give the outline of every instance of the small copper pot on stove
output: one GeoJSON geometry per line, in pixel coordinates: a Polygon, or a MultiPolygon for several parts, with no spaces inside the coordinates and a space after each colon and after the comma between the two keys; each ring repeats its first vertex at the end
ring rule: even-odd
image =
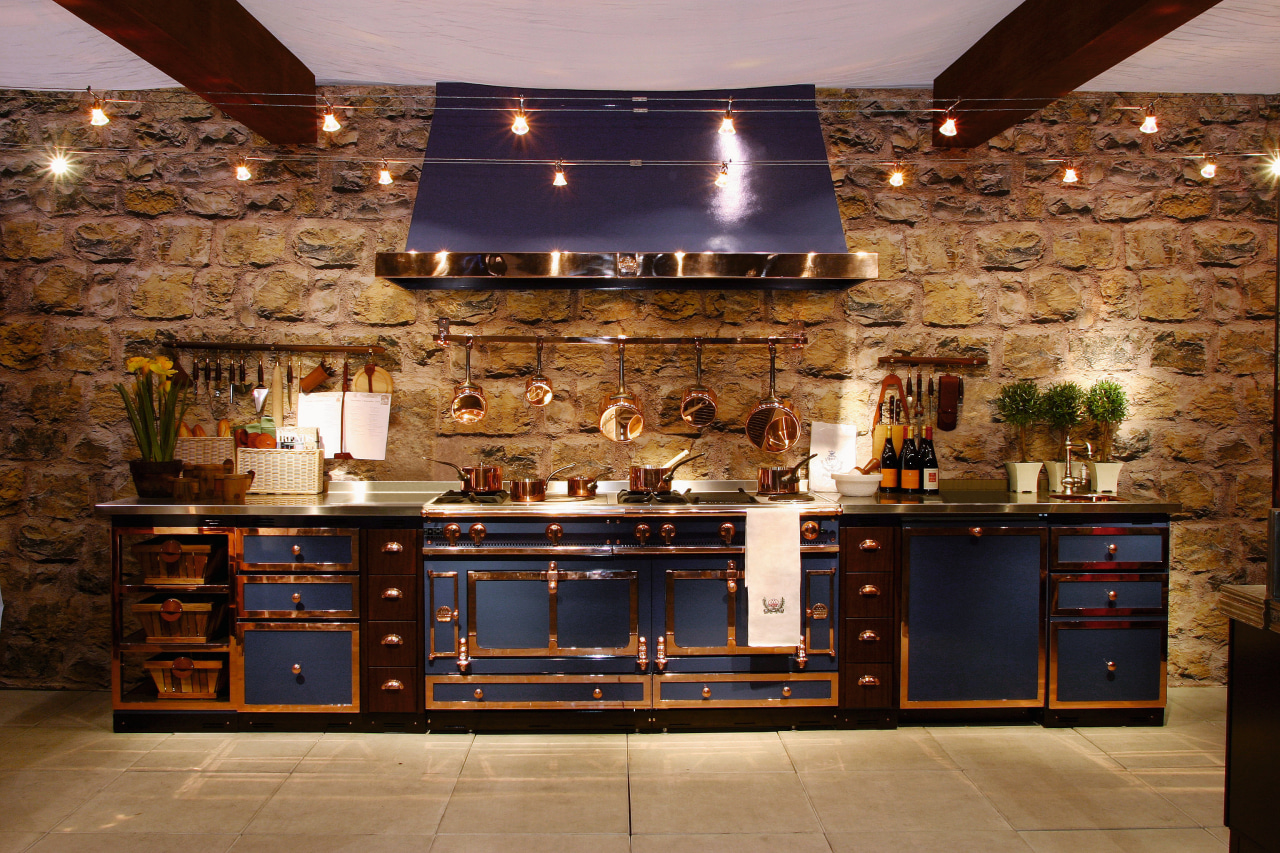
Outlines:
{"type": "Polygon", "coordinates": [[[547,478],[531,478],[511,479],[510,484],[510,497],[512,502],[519,503],[525,503],[540,502],[545,500],[548,481],[558,473],[572,467],[576,462],[554,470],[547,478]]]}
{"type": "Polygon", "coordinates": [[[818,454],[812,454],[791,467],[779,466],[763,466],[758,468],[758,495],[779,495],[798,494],[800,481],[799,470],[818,454]]]}
{"type": "Polygon", "coordinates": [[[594,497],[597,492],[599,478],[609,472],[605,471],[591,476],[585,475],[576,475],[566,479],[567,494],[572,497],[594,497]]]}
{"type": "Polygon", "coordinates": [[[670,466],[649,466],[635,465],[629,466],[629,490],[633,492],[662,493],[667,493],[671,491],[675,471],[683,465],[703,456],[703,453],[694,456],[690,456],[670,466]]]}
{"type": "Polygon", "coordinates": [[[443,460],[432,460],[454,469],[457,473],[461,483],[461,490],[465,493],[472,493],[489,494],[501,491],[503,483],[502,470],[501,466],[459,466],[443,460]]]}

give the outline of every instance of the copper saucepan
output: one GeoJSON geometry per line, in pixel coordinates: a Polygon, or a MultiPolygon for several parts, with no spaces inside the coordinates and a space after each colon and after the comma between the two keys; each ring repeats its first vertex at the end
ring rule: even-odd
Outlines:
{"type": "Polygon", "coordinates": [[[546,478],[523,478],[511,480],[509,489],[512,502],[527,503],[544,501],[546,497],[547,482],[563,470],[573,467],[577,463],[571,463],[554,471],[546,478]]]}
{"type": "Polygon", "coordinates": [[[702,385],[702,342],[700,338],[695,338],[695,383],[685,391],[679,410],[681,419],[693,427],[701,429],[711,424],[715,419],[717,411],[717,394],[702,385]]]}
{"type": "Polygon", "coordinates": [[[456,421],[466,424],[476,423],[485,417],[487,410],[487,398],[482,388],[471,381],[471,357],[473,342],[471,335],[466,338],[466,377],[465,382],[456,386],[450,409],[451,415],[456,421]]]}
{"type": "Polygon", "coordinates": [[[545,407],[553,400],[554,392],[551,382],[543,373],[542,361],[543,355],[543,340],[539,336],[536,346],[536,374],[527,380],[525,388],[525,399],[531,405],[537,407],[545,407]]]}
{"type": "Polygon", "coordinates": [[[785,495],[798,493],[800,479],[799,470],[818,454],[812,454],[791,467],[782,466],[778,467],[763,466],[758,468],[758,494],[765,495],[785,495]]]}
{"type": "Polygon", "coordinates": [[[592,476],[578,475],[566,478],[567,490],[568,495],[572,497],[594,497],[597,492],[599,478],[609,472],[605,471],[592,476]]]}
{"type": "Polygon", "coordinates": [[[793,404],[777,397],[775,384],[776,374],[776,343],[771,340],[769,344],[770,363],[769,396],[758,403],[746,418],[745,431],[750,443],[757,448],[772,453],[784,452],[794,446],[800,435],[801,425],[799,414],[793,404]]]}
{"type": "Polygon", "coordinates": [[[643,431],[644,423],[643,411],[639,399],[625,389],[625,368],[624,343],[618,344],[619,365],[619,387],[617,393],[602,401],[600,408],[599,427],[602,434],[610,440],[623,443],[630,442],[643,431]]]}
{"type": "Polygon", "coordinates": [[[501,491],[503,482],[501,466],[458,466],[452,463],[441,460],[432,460],[454,469],[457,473],[462,485],[461,490],[468,493],[493,493],[501,491]]]}
{"type": "Polygon", "coordinates": [[[671,491],[675,470],[694,459],[701,458],[703,454],[699,454],[695,456],[690,456],[671,466],[641,466],[635,465],[629,466],[629,490],[633,491],[653,493],[666,493],[671,491]]]}

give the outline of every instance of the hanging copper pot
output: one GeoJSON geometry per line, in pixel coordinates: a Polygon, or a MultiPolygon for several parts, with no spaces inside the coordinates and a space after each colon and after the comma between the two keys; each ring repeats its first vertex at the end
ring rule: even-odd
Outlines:
{"type": "Polygon", "coordinates": [[[818,454],[812,454],[791,467],[781,466],[777,467],[769,466],[758,467],[758,494],[765,495],[777,495],[798,494],[800,478],[799,470],[818,454]]]}
{"type": "Polygon", "coordinates": [[[683,421],[696,428],[701,429],[711,424],[715,419],[717,411],[717,394],[702,385],[702,342],[700,338],[695,338],[695,383],[686,390],[680,405],[680,415],[683,421]]]}
{"type": "Polygon", "coordinates": [[[536,366],[535,375],[527,380],[525,388],[525,399],[531,405],[537,407],[547,406],[553,399],[554,391],[550,380],[543,373],[542,361],[543,357],[543,340],[539,336],[536,346],[536,366]]]}
{"type": "Polygon", "coordinates": [[[745,431],[750,443],[757,448],[772,453],[784,452],[792,447],[800,437],[801,421],[794,405],[777,397],[775,384],[776,374],[776,343],[771,340],[769,344],[770,365],[769,382],[769,396],[758,403],[748,415],[745,425],[745,431]]]}
{"type": "Polygon", "coordinates": [[[451,405],[451,416],[460,423],[469,424],[475,423],[484,418],[487,411],[487,399],[484,390],[471,381],[471,356],[473,341],[471,336],[466,337],[466,378],[464,383],[456,386],[451,405]]]}
{"type": "Polygon", "coordinates": [[[643,431],[644,419],[641,405],[639,399],[625,389],[625,366],[624,343],[618,344],[619,365],[619,387],[617,393],[602,401],[600,406],[599,427],[602,434],[611,441],[623,443],[631,442],[643,431]]]}

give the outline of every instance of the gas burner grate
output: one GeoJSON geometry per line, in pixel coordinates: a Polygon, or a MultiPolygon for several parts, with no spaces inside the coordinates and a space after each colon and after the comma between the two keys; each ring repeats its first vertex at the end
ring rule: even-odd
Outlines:
{"type": "Polygon", "coordinates": [[[740,487],[737,491],[716,491],[700,492],[686,491],[684,495],[690,504],[701,505],[723,505],[730,506],[755,504],[759,501],[740,487]]]}
{"type": "Polygon", "coordinates": [[[768,500],[772,502],[799,503],[810,502],[816,500],[814,496],[808,493],[797,493],[793,494],[781,494],[769,496],[768,500]]]}
{"type": "Polygon", "coordinates": [[[460,504],[497,505],[505,503],[509,500],[509,493],[504,490],[490,493],[464,492],[457,490],[448,490],[433,500],[432,504],[460,504]]]}
{"type": "Polygon", "coordinates": [[[650,492],[624,490],[617,492],[617,504],[651,504],[674,505],[684,505],[691,502],[683,495],[675,492],[650,492]]]}

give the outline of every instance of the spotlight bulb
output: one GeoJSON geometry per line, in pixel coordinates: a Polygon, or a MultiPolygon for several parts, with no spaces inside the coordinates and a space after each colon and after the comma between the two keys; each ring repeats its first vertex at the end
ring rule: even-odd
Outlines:
{"type": "Polygon", "coordinates": [[[523,135],[527,134],[529,130],[529,126],[523,110],[523,97],[521,97],[519,107],[512,124],[512,132],[518,135],[523,135]]]}
{"type": "Polygon", "coordinates": [[[337,120],[334,114],[331,111],[324,114],[323,119],[322,130],[326,132],[334,132],[340,129],[341,125],[337,120]]]}
{"type": "Polygon", "coordinates": [[[379,171],[378,183],[382,185],[388,185],[394,182],[388,167],[384,164],[379,171]]]}
{"type": "Polygon", "coordinates": [[[250,180],[252,176],[249,169],[246,164],[242,163],[237,166],[235,175],[237,180],[244,181],[250,180]]]}
{"type": "Polygon", "coordinates": [[[109,123],[110,119],[99,104],[95,104],[91,109],[91,113],[90,124],[94,126],[103,126],[109,123]]]}
{"type": "Polygon", "coordinates": [[[1062,179],[1064,183],[1073,183],[1078,182],[1079,179],[1077,169],[1073,166],[1067,166],[1064,171],[1063,177],[1062,179]]]}
{"type": "Polygon", "coordinates": [[[554,172],[553,185],[558,187],[567,186],[567,179],[561,162],[557,161],[554,172]]]}
{"type": "Polygon", "coordinates": [[[1153,134],[1158,132],[1158,126],[1156,117],[1153,115],[1147,114],[1139,128],[1140,131],[1146,134],[1153,134]]]}
{"type": "Polygon", "coordinates": [[[720,172],[717,175],[714,181],[714,185],[718,187],[724,187],[729,183],[728,166],[728,162],[723,162],[720,172]]]}
{"type": "Polygon", "coordinates": [[[956,122],[953,116],[948,115],[944,122],[942,124],[939,129],[939,133],[945,136],[952,137],[956,136],[958,132],[956,122]]]}
{"type": "Polygon", "coordinates": [[[892,186],[897,187],[903,186],[905,180],[903,172],[900,168],[892,170],[888,179],[888,183],[892,186]]]}
{"type": "Polygon", "coordinates": [[[1210,179],[1216,176],[1216,162],[1212,159],[1206,159],[1200,170],[1202,177],[1210,179]]]}
{"type": "Polygon", "coordinates": [[[48,170],[54,175],[59,177],[68,173],[70,169],[70,159],[64,154],[59,153],[54,155],[50,160],[48,170]]]}
{"type": "Polygon", "coordinates": [[[1268,169],[1271,176],[1274,177],[1280,178],[1280,155],[1274,155],[1268,165],[1268,169]]]}
{"type": "Polygon", "coordinates": [[[719,134],[732,135],[736,133],[732,111],[732,100],[730,97],[728,105],[723,115],[722,121],[719,130],[719,134]]]}

